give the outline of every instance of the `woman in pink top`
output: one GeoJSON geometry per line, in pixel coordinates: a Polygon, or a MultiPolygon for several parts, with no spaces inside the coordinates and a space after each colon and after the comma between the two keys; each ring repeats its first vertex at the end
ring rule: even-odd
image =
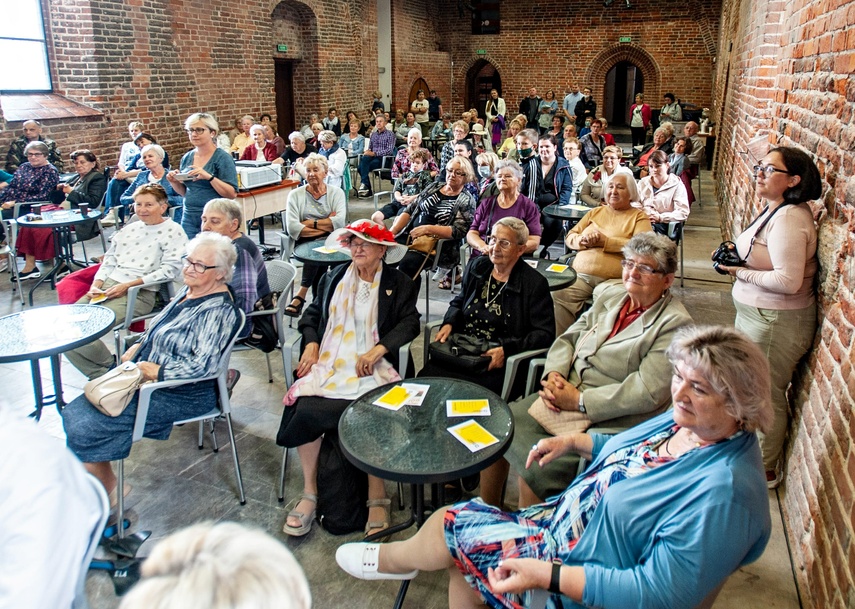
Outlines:
{"type": "Polygon", "coordinates": [[[773,404],[775,420],[771,430],[760,439],[768,486],[774,489],[780,482],[782,449],[788,426],[788,405],[786,391],[796,366],[812,345],[816,328],[816,310],[814,280],[817,270],[817,233],[811,209],[806,202],[821,197],[821,180],[818,170],[807,154],[795,148],[781,147],[773,150],[754,168],[757,195],[767,204],[762,213],[736,239],[738,254],[745,262],[743,266],[719,267],[736,278],[732,293],[737,312],[735,326],[754,340],[770,360],[773,404]]]}

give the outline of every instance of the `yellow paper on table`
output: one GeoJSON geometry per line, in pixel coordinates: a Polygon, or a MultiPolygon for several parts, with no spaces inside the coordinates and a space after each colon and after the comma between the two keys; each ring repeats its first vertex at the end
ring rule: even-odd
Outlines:
{"type": "Polygon", "coordinates": [[[447,400],[447,416],[451,417],[470,416],[490,416],[489,400],[485,399],[477,399],[461,400],[447,400]]]}
{"type": "Polygon", "coordinates": [[[570,209],[577,211],[589,211],[593,208],[588,207],[584,205],[576,204],[573,204],[566,206],[570,209]]]}
{"type": "Polygon", "coordinates": [[[315,251],[325,254],[330,254],[337,253],[338,250],[326,247],[327,246],[320,246],[312,249],[315,251]]]}
{"type": "Polygon", "coordinates": [[[492,445],[500,441],[483,427],[474,420],[471,419],[448,429],[451,433],[472,452],[474,452],[492,445]]]}
{"type": "Polygon", "coordinates": [[[390,389],[373,403],[376,405],[391,410],[397,410],[404,406],[411,396],[411,392],[399,385],[390,389]]]}
{"type": "Polygon", "coordinates": [[[545,270],[549,272],[560,273],[565,271],[569,268],[568,265],[556,264],[552,264],[545,270]]]}

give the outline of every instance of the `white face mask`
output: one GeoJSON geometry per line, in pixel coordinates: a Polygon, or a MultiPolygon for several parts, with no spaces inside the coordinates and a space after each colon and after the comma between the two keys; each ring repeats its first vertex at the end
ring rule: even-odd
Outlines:
{"type": "Polygon", "coordinates": [[[490,176],[490,170],[489,166],[479,166],[478,168],[478,172],[481,177],[486,178],[490,176]]]}

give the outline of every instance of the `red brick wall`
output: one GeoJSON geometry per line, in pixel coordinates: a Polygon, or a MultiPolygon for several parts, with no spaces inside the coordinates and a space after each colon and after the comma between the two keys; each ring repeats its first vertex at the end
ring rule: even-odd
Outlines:
{"type": "Polygon", "coordinates": [[[756,162],[743,154],[752,140],[769,145],[798,145],[813,156],[824,179],[824,197],[813,205],[819,223],[819,292],[820,320],[814,349],[798,371],[793,390],[793,413],[785,482],[780,492],[802,605],[818,609],[855,607],[853,568],[855,564],[855,514],[853,496],[855,477],[855,414],[855,381],[853,339],[855,332],[855,173],[855,75],[855,4],[854,0],[820,1],[792,1],[727,0],[723,6],[716,77],[715,114],[718,120],[718,142],[729,144],[718,149],[717,189],[723,212],[723,236],[730,238],[744,227],[759,210],[749,169],[756,162]]]}
{"type": "MultiPolygon", "coordinates": [[[[111,165],[116,161],[120,144],[127,140],[127,122],[140,119],[176,161],[190,147],[182,130],[183,120],[194,111],[214,112],[224,129],[232,128],[235,116],[275,113],[273,57],[302,59],[295,69],[295,97],[298,119],[313,111],[325,112],[330,105],[342,110],[370,106],[370,92],[377,87],[377,71],[362,61],[362,57],[376,57],[376,8],[367,0],[320,0],[244,3],[213,0],[203,3],[192,0],[51,0],[49,7],[49,34],[52,38],[54,91],[103,112],[103,119],[43,120],[45,135],[56,140],[63,153],[87,146],[111,165]],[[275,54],[275,44],[282,42],[290,45],[288,54],[275,54]]],[[[20,135],[20,122],[5,123],[0,139],[0,150],[5,150],[12,138],[20,135]]]]}

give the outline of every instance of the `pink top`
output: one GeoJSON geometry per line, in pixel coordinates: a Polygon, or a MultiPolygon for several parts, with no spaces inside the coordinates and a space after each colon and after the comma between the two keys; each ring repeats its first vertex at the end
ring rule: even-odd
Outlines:
{"type": "MultiPolygon", "coordinates": [[[[787,205],[778,211],[757,236],[745,266],[737,270],[732,294],[734,299],[743,304],[759,308],[782,310],[804,309],[815,302],[814,279],[818,269],[816,256],[817,242],[817,233],[810,207],[805,203],[796,205],[787,205]]],[[[768,210],[757,221],[736,239],[737,250],[742,258],[748,253],[752,237],[772,210],[768,210]]]]}

